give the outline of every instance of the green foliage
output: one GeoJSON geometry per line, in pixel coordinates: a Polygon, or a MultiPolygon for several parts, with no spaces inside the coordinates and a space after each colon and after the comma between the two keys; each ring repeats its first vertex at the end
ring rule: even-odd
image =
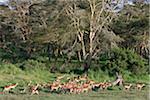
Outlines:
{"type": "Polygon", "coordinates": [[[149,75],[148,74],[144,75],[145,74],[141,75],[137,75],[133,74],[130,72],[126,70],[127,71],[123,71],[122,74],[125,81],[125,82],[129,83],[127,82],[132,83],[137,83],[135,82],[143,83],[147,83],[149,80],[149,75]]]}
{"type": "Polygon", "coordinates": [[[104,57],[108,57],[104,59],[102,55],[102,58],[99,58],[104,62],[106,63],[102,63],[105,65],[102,65],[102,69],[105,71],[106,71],[110,72],[108,73],[112,75],[116,74],[114,73],[118,71],[120,72],[123,72],[127,70],[133,74],[139,75],[144,74],[148,73],[147,72],[148,66],[148,62],[143,58],[136,53],[132,50],[123,48],[114,48],[110,53],[109,57],[108,54],[104,54],[104,55],[108,55],[104,57]]]}
{"type": "Polygon", "coordinates": [[[21,64],[13,64],[7,63],[9,64],[1,63],[0,66],[0,75],[1,73],[0,80],[0,86],[2,85],[6,85],[18,82],[20,86],[20,84],[22,85],[26,85],[26,84],[30,82],[28,81],[32,81],[33,83],[34,84],[38,82],[38,83],[42,83],[54,81],[54,80],[56,76],[56,75],[50,73],[48,69],[47,71],[46,68],[44,71],[42,67],[44,67],[43,64],[39,63],[36,62],[38,61],[34,61],[30,60],[32,61],[26,61],[29,63],[25,63],[27,64],[23,67],[33,67],[31,68],[27,68],[24,70],[23,70],[18,67],[20,67],[19,65],[21,64]]]}
{"type": "Polygon", "coordinates": [[[113,79],[113,78],[109,76],[109,74],[99,69],[100,70],[89,70],[88,73],[88,77],[93,80],[97,82],[110,81],[114,80],[113,79]]]}
{"type": "Polygon", "coordinates": [[[45,56],[36,56],[35,60],[39,62],[48,62],[49,60],[49,58],[45,56]]]}
{"type": "Polygon", "coordinates": [[[0,61],[4,62],[7,61],[14,63],[21,62],[26,59],[30,57],[31,55],[28,54],[28,51],[26,46],[25,45],[27,44],[21,44],[20,42],[20,46],[17,46],[13,43],[9,43],[11,44],[6,44],[6,47],[0,48],[0,61]]]}
{"type": "Polygon", "coordinates": [[[23,71],[16,66],[17,65],[11,64],[7,64],[1,63],[0,66],[0,73],[13,75],[17,74],[21,74],[22,72],[23,71]]]}
{"type": "Polygon", "coordinates": [[[46,69],[46,67],[45,63],[40,62],[36,60],[32,60],[31,58],[31,60],[29,59],[30,60],[24,61],[21,65],[20,63],[20,68],[23,70],[28,70],[41,69],[46,69]]]}
{"type": "Polygon", "coordinates": [[[122,38],[124,39],[120,46],[123,47],[128,48],[135,49],[135,51],[139,54],[143,56],[143,57],[148,59],[149,51],[149,44],[148,46],[149,36],[149,5],[145,5],[141,4],[140,5],[132,6],[125,6],[124,10],[121,13],[118,19],[116,18],[115,17],[114,21],[111,26],[112,30],[122,38]]]}
{"type": "MultiPolygon", "coordinates": [[[[83,40],[87,54],[89,53],[89,40],[90,26],[91,26],[95,29],[101,25],[108,14],[103,14],[99,17],[97,19],[95,15],[93,23],[97,21],[100,17],[100,22],[90,25],[90,22],[89,16],[91,15],[90,10],[89,3],[85,0],[78,0],[75,2],[71,0],[68,2],[59,2],[62,0],[47,0],[47,2],[40,3],[31,5],[29,8],[20,10],[10,10],[6,7],[0,7],[0,9],[2,8],[2,14],[0,14],[0,62],[6,62],[4,63],[0,63],[0,84],[14,83],[18,82],[21,84],[27,84],[31,79],[34,83],[39,82],[47,82],[55,80],[56,73],[69,73],[69,75],[73,74],[83,74],[83,61],[79,62],[76,60],[73,61],[72,59],[77,59],[77,56],[75,52],[79,51],[81,54],[81,59],[83,55],[82,47],[83,45],[78,37],[78,33],[84,33],[83,40]],[[51,63],[48,58],[49,54],[57,55],[57,62],[51,55],[51,63]],[[69,16],[66,14],[67,8],[72,11],[73,15],[69,16]],[[50,73],[50,68],[56,68],[55,74],[50,73]],[[65,61],[69,56],[73,56],[70,62],[65,61]],[[54,48],[47,48],[49,43],[55,46],[54,48]],[[75,26],[79,22],[79,29],[75,26]],[[18,16],[24,14],[24,16],[18,16]],[[26,9],[28,14],[26,14],[26,9]],[[54,51],[50,49],[54,49],[54,51]]],[[[100,49],[100,53],[104,51],[105,52],[110,48],[110,44],[119,41],[120,36],[124,41],[120,46],[122,47],[134,49],[140,54],[138,55],[133,50],[121,48],[113,49],[110,53],[106,53],[100,56],[99,55],[95,55],[101,58],[96,64],[92,60],[91,68],[88,73],[89,77],[93,80],[98,81],[104,81],[113,80],[112,76],[116,71],[120,71],[127,82],[144,82],[142,81],[149,82],[149,77],[147,74],[149,70],[148,67],[148,61],[139,56],[145,54],[148,59],[149,48],[148,50],[149,30],[149,7],[144,5],[140,6],[135,6],[131,7],[127,6],[119,13],[119,17],[117,17],[113,20],[111,25],[108,23],[109,21],[105,23],[103,29],[95,33],[99,35],[94,37],[93,41],[97,40],[93,44],[93,48],[100,49]],[[140,51],[144,51],[146,53],[141,54],[140,51]]],[[[101,6],[99,1],[97,11],[93,14],[97,14],[100,10],[101,6]]]]}

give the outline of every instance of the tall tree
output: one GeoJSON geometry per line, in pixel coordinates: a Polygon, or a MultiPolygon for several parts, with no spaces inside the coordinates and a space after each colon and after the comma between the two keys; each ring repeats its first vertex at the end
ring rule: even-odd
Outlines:
{"type": "Polygon", "coordinates": [[[74,28],[79,41],[78,41],[81,45],[81,46],[83,57],[82,57],[86,64],[87,68],[89,68],[91,63],[91,60],[95,58],[96,58],[97,55],[105,49],[105,50],[112,46],[116,46],[116,43],[121,41],[122,39],[118,36],[113,33],[114,32],[110,30],[109,25],[114,17],[117,17],[115,13],[110,12],[106,11],[106,6],[107,0],[83,0],[85,1],[81,1],[67,2],[66,12],[67,14],[70,18],[72,27],[74,28]]]}
{"type": "Polygon", "coordinates": [[[149,13],[148,9],[149,5],[143,4],[138,4],[133,7],[129,6],[124,7],[126,8],[121,12],[121,14],[118,19],[115,19],[111,26],[112,30],[121,37],[124,38],[124,42],[122,42],[121,46],[127,48],[133,49],[138,53],[144,57],[148,58],[149,51],[149,47],[148,43],[149,39],[149,13]]]}

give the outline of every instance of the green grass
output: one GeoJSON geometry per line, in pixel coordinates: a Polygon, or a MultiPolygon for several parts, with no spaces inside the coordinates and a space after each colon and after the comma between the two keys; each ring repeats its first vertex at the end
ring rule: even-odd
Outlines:
{"type": "Polygon", "coordinates": [[[0,95],[0,100],[149,100],[148,95],[148,91],[144,90],[140,92],[138,91],[110,91],[106,90],[106,91],[95,92],[91,92],[82,94],[58,94],[44,93],[40,93],[40,95],[36,95],[30,96],[32,95],[0,95]]]}
{"type": "MultiPolygon", "coordinates": [[[[0,100],[148,100],[148,86],[146,86],[145,90],[142,90],[142,92],[137,91],[136,92],[134,88],[133,90],[127,92],[127,91],[120,90],[118,89],[120,88],[116,87],[112,90],[107,90],[95,92],[94,91],[89,93],[79,94],[57,94],[44,92],[43,90],[40,90],[40,95],[34,95],[32,96],[28,94],[30,93],[24,94],[20,94],[20,92],[16,92],[21,88],[22,88],[26,87],[28,82],[31,80],[34,83],[32,84],[40,83],[44,83],[51,82],[55,80],[56,76],[63,75],[65,75],[64,74],[56,73],[50,73],[49,70],[44,69],[36,68],[29,70],[21,70],[17,65],[11,64],[0,64],[0,92],[2,91],[4,86],[14,83],[18,82],[19,84],[19,85],[16,89],[12,90],[14,91],[14,94],[7,93],[6,95],[0,94],[0,100]]],[[[107,73],[100,70],[95,71],[91,71],[91,70],[87,73],[89,74],[89,78],[97,82],[108,81],[112,81],[116,78],[114,77],[110,77],[107,73]]],[[[134,84],[138,82],[146,83],[149,84],[149,75],[141,75],[140,77],[136,76],[130,76],[130,74],[124,74],[124,78],[125,82],[130,82],[134,84]]],[[[65,74],[66,76],[65,77],[63,81],[69,77],[77,76],[75,74],[71,73],[69,74],[65,74]]],[[[35,64],[31,66],[32,67],[34,67],[35,64]]]]}
{"type": "MultiPolygon", "coordinates": [[[[47,69],[41,69],[38,67],[32,66],[38,64],[36,61],[37,64],[34,64],[31,66],[36,68],[32,69],[24,70],[22,70],[17,66],[19,65],[11,64],[0,64],[0,86],[4,86],[9,84],[18,82],[20,84],[26,84],[30,81],[32,81],[34,83],[40,83],[51,82],[55,80],[56,76],[63,75],[59,73],[49,73],[51,72],[47,69]]],[[[88,73],[89,78],[97,82],[110,81],[114,81],[115,79],[115,77],[110,77],[107,73],[100,70],[94,71],[90,70],[88,73]]],[[[149,75],[133,76],[127,73],[123,74],[124,81],[127,82],[135,83],[138,82],[149,84],[149,75]]],[[[66,77],[71,77],[76,75],[72,73],[68,74],[66,72],[66,77]]],[[[39,64],[39,65],[43,65],[41,64],[39,64]]]]}

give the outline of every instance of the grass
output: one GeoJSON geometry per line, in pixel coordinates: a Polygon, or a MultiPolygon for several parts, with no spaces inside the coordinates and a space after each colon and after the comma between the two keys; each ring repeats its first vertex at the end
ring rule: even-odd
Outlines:
{"type": "MultiPolygon", "coordinates": [[[[64,74],[56,73],[50,73],[49,70],[37,68],[35,68],[28,70],[21,70],[17,65],[11,64],[0,64],[0,92],[2,91],[4,86],[14,83],[18,82],[19,84],[18,88],[13,90],[15,91],[14,94],[8,93],[4,95],[5,94],[0,94],[0,100],[149,100],[148,97],[149,91],[148,93],[148,88],[144,88],[146,89],[141,91],[141,92],[133,90],[126,92],[128,91],[119,90],[118,87],[116,87],[112,90],[107,90],[95,92],[94,91],[89,93],[78,94],[62,94],[48,93],[42,90],[40,91],[40,95],[34,95],[32,96],[28,94],[19,94],[17,91],[21,88],[25,87],[30,80],[34,83],[32,84],[40,83],[51,82],[55,80],[56,76],[64,75],[64,74]]],[[[114,77],[110,77],[107,73],[100,70],[96,71],[93,71],[91,70],[87,73],[89,74],[89,78],[97,82],[108,81],[112,81],[116,78],[114,77]]],[[[128,74],[124,74],[124,78],[125,82],[130,82],[134,84],[137,82],[141,82],[144,83],[149,84],[149,75],[143,75],[139,77],[135,76],[131,76],[128,74]]],[[[76,75],[76,74],[71,73],[69,74],[65,74],[66,75],[65,79],[63,80],[64,82],[67,77],[72,77],[76,75]]],[[[36,62],[32,62],[32,67],[36,66],[37,63],[36,62]]],[[[40,67],[42,64],[39,65],[39,66],[40,67]]]]}
{"type": "MultiPolygon", "coordinates": [[[[36,62],[31,61],[30,67],[33,67],[29,70],[30,69],[25,70],[21,70],[18,66],[19,65],[11,64],[0,64],[0,86],[4,86],[9,84],[18,82],[19,84],[23,84],[23,85],[29,82],[30,80],[34,82],[32,83],[38,83],[53,82],[51,81],[55,80],[56,76],[63,75],[59,73],[49,73],[51,72],[47,69],[42,68],[38,68],[41,67],[43,67],[43,64],[39,64],[36,62]],[[35,68],[38,66],[39,66],[40,67],[35,68]]],[[[89,70],[88,74],[90,79],[91,79],[97,82],[110,81],[114,81],[115,79],[115,77],[110,77],[107,73],[100,70],[95,71],[89,70]]],[[[134,83],[139,82],[149,84],[149,75],[141,75],[140,77],[138,76],[131,76],[130,74],[126,73],[123,76],[125,82],[129,82],[134,83]]],[[[77,75],[72,73],[69,74],[65,73],[65,75],[71,77],[77,75]]],[[[28,64],[26,64],[26,67],[29,67],[28,64]]]]}
{"type": "Polygon", "coordinates": [[[106,91],[92,92],[80,94],[58,94],[44,93],[40,93],[40,95],[32,95],[34,96],[28,95],[0,95],[0,100],[149,100],[148,93],[148,91],[146,90],[140,91],[142,92],[136,91],[112,91],[104,90],[106,91]]]}

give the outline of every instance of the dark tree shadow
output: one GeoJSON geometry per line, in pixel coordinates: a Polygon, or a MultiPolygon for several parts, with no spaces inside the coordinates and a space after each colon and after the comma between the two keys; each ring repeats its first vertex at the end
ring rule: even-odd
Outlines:
{"type": "Polygon", "coordinates": [[[79,75],[84,74],[84,70],[80,69],[74,69],[69,72],[71,73],[78,74],[79,75]]]}

